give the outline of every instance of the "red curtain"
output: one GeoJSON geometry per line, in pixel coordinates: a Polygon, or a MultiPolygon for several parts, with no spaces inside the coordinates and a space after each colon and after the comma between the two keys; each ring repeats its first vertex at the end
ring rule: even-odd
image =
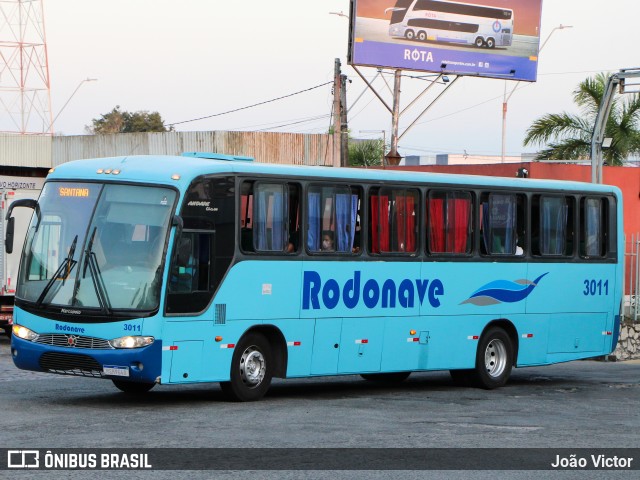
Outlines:
{"type": "Polygon", "coordinates": [[[450,208],[453,202],[454,219],[453,224],[448,226],[453,234],[453,242],[449,244],[452,245],[454,253],[465,253],[467,249],[469,214],[470,203],[468,199],[462,199],[458,198],[450,201],[450,208]]]}
{"type": "Polygon", "coordinates": [[[379,196],[379,251],[386,252],[390,252],[389,218],[389,196],[379,196]]]}
{"type": "Polygon", "coordinates": [[[431,198],[429,201],[429,247],[431,252],[436,253],[441,253],[445,251],[445,236],[444,213],[444,203],[443,199],[437,198],[431,198]]]}
{"type": "Polygon", "coordinates": [[[379,221],[379,216],[378,197],[374,195],[370,196],[371,204],[371,220],[370,225],[371,245],[371,249],[372,253],[380,253],[379,244],[379,231],[378,227],[379,221]]]}

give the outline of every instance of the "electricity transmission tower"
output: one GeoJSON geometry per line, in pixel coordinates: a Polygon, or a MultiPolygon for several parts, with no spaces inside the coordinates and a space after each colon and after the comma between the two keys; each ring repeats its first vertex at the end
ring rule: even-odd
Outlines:
{"type": "Polygon", "coordinates": [[[52,134],[52,117],[50,95],[50,84],[42,0],[0,0],[0,133],[27,134],[52,134]]]}

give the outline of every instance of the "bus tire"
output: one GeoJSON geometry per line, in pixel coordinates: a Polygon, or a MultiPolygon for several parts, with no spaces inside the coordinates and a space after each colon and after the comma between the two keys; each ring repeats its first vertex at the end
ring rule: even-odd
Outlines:
{"type": "Polygon", "coordinates": [[[495,39],[491,37],[490,37],[486,40],[486,44],[487,48],[491,49],[495,48],[495,39]]]}
{"type": "Polygon", "coordinates": [[[407,379],[412,372],[409,371],[407,372],[378,373],[364,374],[360,375],[364,380],[385,383],[400,383],[407,379]]]}
{"type": "Polygon", "coordinates": [[[112,379],[113,384],[120,390],[125,393],[134,395],[139,394],[143,394],[151,390],[155,385],[155,383],[149,382],[134,382],[112,379]]]}
{"type": "Polygon", "coordinates": [[[405,31],[405,38],[409,40],[414,40],[415,38],[415,33],[413,30],[409,29],[405,31]]]}
{"type": "Polygon", "coordinates": [[[422,31],[419,31],[417,35],[417,39],[422,42],[426,41],[427,40],[427,36],[426,32],[422,31]]]}
{"type": "Polygon", "coordinates": [[[503,329],[496,327],[492,327],[483,334],[479,342],[476,354],[476,367],[474,371],[472,380],[479,387],[487,389],[492,389],[503,386],[506,384],[510,375],[513,363],[514,350],[512,342],[509,336],[503,329]]]}
{"type": "Polygon", "coordinates": [[[474,43],[476,47],[481,48],[485,45],[484,39],[481,37],[477,37],[474,43]]]}
{"type": "Polygon", "coordinates": [[[220,383],[221,388],[227,397],[234,401],[255,401],[263,397],[269,388],[273,374],[273,363],[270,344],[263,335],[256,333],[249,333],[240,340],[234,352],[231,364],[230,381],[220,383]]]}

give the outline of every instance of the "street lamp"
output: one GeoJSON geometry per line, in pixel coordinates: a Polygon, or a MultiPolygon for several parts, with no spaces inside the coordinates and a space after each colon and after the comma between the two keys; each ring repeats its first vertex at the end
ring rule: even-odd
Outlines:
{"type": "Polygon", "coordinates": [[[54,124],[57,119],[64,110],[74,96],[80,88],[85,82],[89,82],[96,81],[98,80],[95,78],[86,78],[80,82],[76,88],[70,96],[54,118],[49,126],[49,130],[52,130],[54,124]]]}
{"type": "MultiPolygon", "coordinates": [[[[507,96],[507,82],[505,79],[505,84],[503,100],[502,123],[502,142],[501,159],[501,163],[505,163],[506,139],[506,122],[507,108],[508,102],[511,97],[519,85],[520,81],[517,81],[510,93],[507,96]]],[[[573,25],[565,25],[561,24],[554,28],[553,28],[540,47],[538,51],[538,55],[542,50],[556,30],[560,30],[568,28],[573,28],[573,25]]]]}

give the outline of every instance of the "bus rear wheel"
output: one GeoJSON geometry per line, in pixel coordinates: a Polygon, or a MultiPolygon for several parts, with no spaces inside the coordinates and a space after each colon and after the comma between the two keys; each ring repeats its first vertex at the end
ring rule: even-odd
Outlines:
{"type": "Polygon", "coordinates": [[[147,382],[134,382],[118,380],[112,379],[113,384],[120,390],[125,393],[130,394],[142,394],[147,392],[152,389],[155,385],[155,383],[147,382]]]}
{"type": "Polygon", "coordinates": [[[496,48],[495,47],[495,39],[490,37],[486,41],[486,46],[490,49],[496,48]]]}
{"type": "Polygon", "coordinates": [[[484,46],[485,44],[484,39],[481,37],[477,37],[474,43],[476,47],[480,48],[484,46]]]}
{"type": "Polygon", "coordinates": [[[273,374],[273,364],[270,344],[264,336],[256,333],[250,333],[241,339],[234,352],[231,364],[230,381],[220,383],[222,390],[232,401],[255,401],[263,397],[269,388],[273,374]]]}
{"type": "Polygon", "coordinates": [[[405,31],[405,38],[409,40],[411,40],[415,39],[415,33],[413,30],[409,29],[405,31]]]}
{"type": "Polygon", "coordinates": [[[399,383],[404,381],[410,376],[411,372],[394,372],[390,373],[380,373],[362,374],[360,375],[364,380],[385,383],[399,383]]]}
{"type": "Polygon", "coordinates": [[[513,363],[514,350],[512,342],[509,336],[503,329],[496,327],[492,327],[481,337],[476,354],[476,366],[473,372],[473,379],[477,386],[487,389],[491,389],[503,386],[506,384],[510,375],[513,363]]]}
{"type": "Polygon", "coordinates": [[[423,31],[419,31],[417,35],[417,38],[418,40],[423,42],[426,41],[427,37],[427,36],[426,32],[423,31]]]}

